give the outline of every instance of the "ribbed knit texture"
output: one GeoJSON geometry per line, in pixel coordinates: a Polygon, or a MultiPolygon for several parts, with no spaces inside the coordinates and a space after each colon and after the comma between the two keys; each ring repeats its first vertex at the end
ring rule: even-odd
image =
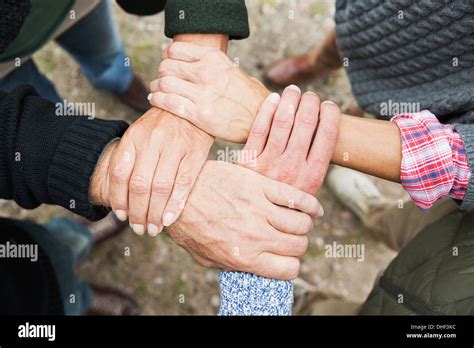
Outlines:
{"type": "Polygon", "coordinates": [[[38,96],[32,87],[24,85],[15,88],[11,93],[0,92],[0,198],[13,199],[22,207],[32,209],[43,203],[60,205],[73,212],[95,221],[107,215],[108,208],[96,206],[89,203],[89,184],[100,155],[107,144],[113,139],[121,136],[129,125],[123,121],[108,121],[97,119],[89,119],[83,116],[56,116],[54,103],[38,96]]]}
{"type": "MultiPolygon", "coordinates": [[[[338,0],[336,4],[336,22],[337,42],[342,58],[348,58],[347,70],[353,92],[359,104],[364,110],[381,118],[390,118],[394,114],[382,115],[382,104],[402,105],[412,104],[431,111],[441,122],[455,124],[455,128],[459,131],[466,147],[470,166],[474,167],[473,141],[474,129],[474,0],[454,0],[450,1],[434,0],[394,0],[390,1],[374,0],[355,1],[338,0]],[[468,124],[461,127],[456,124],[468,124]]],[[[466,210],[474,210],[474,189],[472,181],[462,206],[466,210]]]]}
{"type": "Polygon", "coordinates": [[[165,32],[166,36],[171,38],[178,34],[199,33],[222,34],[229,34],[230,39],[243,39],[249,37],[249,28],[247,10],[244,0],[201,0],[197,1],[183,0],[168,0],[165,9],[165,32]]]}

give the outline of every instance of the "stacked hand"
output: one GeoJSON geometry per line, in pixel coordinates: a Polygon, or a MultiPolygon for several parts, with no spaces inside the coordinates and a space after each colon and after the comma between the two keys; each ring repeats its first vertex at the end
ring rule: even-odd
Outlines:
{"type": "Polygon", "coordinates": [[[136,233],[143,234],[147,225],[150,234],[158,234],[164,224],[171,238],[185,249],[203,265],[228,270],[238,270],[281,279],[293,279],[299,272],[299,258],[305,251],[308,244],[307,234],[313,227],[312,218],[323,215],[323,209],[316,199],[307,193],[314,194],[319,190],[326,173],[338,135],[339,125],[339,108],[332,102],[321,103],[314,93],[302,94],[296,86],[287,87],[281,98],[276,94],[270,94],[260,82],[248,76],[234,65],[225,54],[216,49],[184,43],[173,43],[165,52],[165,57],[159,69],[159,79],[151,83],[152,94],[151,103],[161,109],[152,109],[131,126],[118,145],[114,144],[108,152],[107,175],[101,187],[100,199],[109,203],[120,218],[130,217],[131,224],[136,233]],[[204,164],[214,136],[237,142],[248,140],[243,151],[254,154],[250,162],[240,161],[240,167],[228,163],[210,162],[204,164]]]}
{"type": "Polygon", "coordinates": [[[222,52],[216,48],[204,47],[188,43],[175,42],[165,50],[163,59],[159,68],[159,78],[151,82],[150,89],[153,94],[151,104],[170,112],[189,121],[201,129],[214,136],[232,142],[245,143],[254,119],[261,104],[269,92],[259,81],[248,76],[240,69],[222,52]]]}
{"type": "Polygon", "coordinates": [[[125,220],[128,216],[132,229],[138,234],[143,234],[147,228],[150,235],[156,235],[166,226],[170,225],[178,218],[184,207],[187,198],[199,173],[206,160],[213,138],[186,121],[176,117],[163,110],[152,108],[133,124],[123,136],[110,161],[106,184],[106,195],[112,208],[120,219],[125,220]]]}

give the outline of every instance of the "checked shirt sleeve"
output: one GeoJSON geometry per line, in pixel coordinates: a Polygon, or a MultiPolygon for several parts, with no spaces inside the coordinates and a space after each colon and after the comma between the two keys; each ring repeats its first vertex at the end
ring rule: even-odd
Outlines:
{"type": "Polygon", "coordinates": [[[423,209],[429,209],[441,197],[448,196],[457,200],[463,200],[467,190],[471,174],[463,142],[460,136],[452,125],[441,124],[435,116],[426,109],[418,113],[396,115],[391,119],[399,128],[401,133],[402,147],[401,182],[417,206],[423,209]]]}

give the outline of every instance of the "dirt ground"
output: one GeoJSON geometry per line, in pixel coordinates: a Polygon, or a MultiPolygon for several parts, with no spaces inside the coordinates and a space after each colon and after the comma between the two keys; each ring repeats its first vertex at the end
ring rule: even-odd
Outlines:
{"type": "MultiPolygon", "coordinates": [[[[143,314],[215,314],[219,304],[217,272],[201,267],[184,251],[175,245],[164,233],[156,238],[135,236],[131,230],[126,230],[123,234],[93,250],[80,267],[79,272],[82,277],[93,283],[115,287],[134,295],[142,308],[143,314]],[[125,255],[126,248],[130,248],[130,256],[125,255]]],[[[301,274],[296,283],[296,314],[331,314],[336,312],[326,306],[329,300],[339,298],[351,303],[362,303],[372,288],[374,280],[379,272],[394,257],[394,253],[381,244],[373,240],[355,216],[335,199],[325,187],[319,196],[327,214],[318,221],[310,237],[311,242],[307,254],[303,257],[301,274]],[[334,242],[346,243],[360,243],[365,245],[365,262],[358,262],[354,259],[329,259],[324,257],[324,245],[334,242]]],[[[334,1],[308,0],[294,1],[272,0],[247,0],[252,33],[249,39],[231,43],[229,54],[232,58],[238,58],[242,68],[251,75],[261,78],[265,68],[276,59],[307,51],[322,41],[326,29],[333,25],[334,1]]],[[[96,116],[103,118],[133,120],[139,115],[122,105],[107,93],[94,90],[81,72],[78,65],[56,43],[50,43],[34,56],[43,73],[54,82],[60,94],[70,102],[96,102],[96,116]]],[[[164,19],[162,14],[139,19],[124,12],[114,3],[114,12],[134,70],[148,83],[156,74],[161,48],[171,41],[163,36],[164,19]]],[[[302,86],[304,90],[315,90],[321,97],[331,99],[344,107],[353,103],[347,78],[342,70],[332,75],[324,84],[317,80],[302,86]]],[[[61,208],[46,206],[30,211],[22,210],[10,202],[1,207],[2,215],[34,219],[41,223],[55,216],[71,214],[61,208]]],[[[395,201],[401,192],[400,186],[377,179],[377,185],[395,201]]],[[[214,150],[227,145],[219,142],[214,150]]]]}

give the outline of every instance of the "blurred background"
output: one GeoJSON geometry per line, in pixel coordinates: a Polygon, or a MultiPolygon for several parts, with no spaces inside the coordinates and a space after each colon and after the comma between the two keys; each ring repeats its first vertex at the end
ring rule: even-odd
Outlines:
{"type": "MultiPolygon", "coordinates": [[[[78,271],[83,278],[94,284],[116,287],[135,296],[142,309],[142,314],[216,314],[219,304],[217,271],[202,268],[183,250],[176,246],[163,232],[159,237],[137,236],[130,229],[93,250],[78,271]]],[[[377,242],[350,211],[344,208],[325,187],[318,196],[326,212],[325,216],[317,222],[310,236],[310,247],[303,258],[300,277],[295,281],[295,314],[337,314],[339,301],[356,304],[363,302],[371,290],[376,277],[395,255],[382,244],[377,242]],[[324,258],[324,246],[333,242],[365,245],[365,258],[363,262],[352,259],[324,258]]],[[[328,28],[334,25],[334,2],[321,0],[247,0],[252,35],[247,40],[231,42],[229,53],[231,59],[237,58],[242,69],[260,80],[264,71],[272,62],[283,57],[303,53],[321,43],[328,28]]],[[[55,83],[60,95],[72,102],[94,102],[97,118],[135,120],[139,115],[120,104],[108,94],[94,90],[80,71],[78,66],[55,42],[51,42],[34,56],[42,72],[55,83]]],[[[134,70],[148,83],[156,77],[162,49],[171,41],[164,36],[164,14],[147,17],[137,17],[126,14],[114,3],[113,7],[115,16],[134,70]]],[[[341,69],[324,82],[316,81],[300,86],[304,90],[311,90],[319,94],[322,99],[331,99],[344,108],[354,103],[346,75],[341,69]]],[[[2,216],[32,219],[42,223],[56,216],[72,215],[62,208],[46,206],[30,211],[23,210],[11,202],[0,202],[2,216]]],[[[396,201],[402,194],[401,186],[378,179],[373,179],[382,192],[396,201]]],[[[237,146],[220,142],[215,145],[211,158],[219,148],[237,146]]]]}

